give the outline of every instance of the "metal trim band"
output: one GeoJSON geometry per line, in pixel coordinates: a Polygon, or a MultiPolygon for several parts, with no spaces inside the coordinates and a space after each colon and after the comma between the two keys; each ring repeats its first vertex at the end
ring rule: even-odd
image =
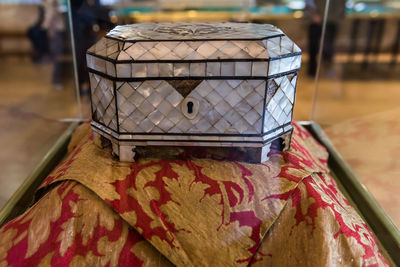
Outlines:
{"type": "Polygon", "coordinates": [[[196,63],[219,62],[268,62],[278,60],[284,58],[292,57],[302,55],[302,52],[296,52],[283,55],[277,57],[267,58],[244,58],[236,59],[232,58],[224,59],[208,59],[186,60],[117,60],[93,53],[94,52],[88,52],[85,54],[92,56],[108,61],[115,64],[120,64],[143,63],[196,63]]]}
{"type": "MultiPolygon", "coordinates": [[[[222,139],[216,140],[198,139],[194,140],[186,139],[132,139],[124,139],[116,136],[113,133],[107,132],[93,124],[93,121],[91,125],[95,131],[101,132],[107,135],[113,139],[119,142],[145,143],[148,142],[167,143],[171,144],[176,143],[191,143],[196,144],[200,143],[227,144],[244,144],[240,146],[244,146],[247,144],[259,144],[260,147],[265,145],[287,133],[291,132],[293,128],[291,127],[287,130],[279,133],[265,140],[256,141],[240,140],[226,140],[222,139]]],[[[275,129],[283,129],[283,126],[275,129]]],[[[166,135],[161,133],[157,135],[166,135]]],[[[173,137],[173,133],[169,135],[173,137]]],[[[152,135],[147,135],[150,136],[152,135]]]]}
{"type": "Polygon", "coordinates": [[[101,123],[96,121],[91,121],[91,125],[99,129],[99,130],[103,130],[104,129],[100,129],[103,127],[118,135],[146,135],[153,136],[151,135],[183,136],[204,136],[213,137],[211,136],[220,137],[259,137],[261,138],[274,132],[289,126],[291,126],[291,122],[285,124],[268,131],[264,133],[258,134],[226,134],[198,133],[168,133],[170,132],[162,133],[145,133],[141,132],[133,133],[132,132],[122,133],[116,131],[105,125],[101,123]]]}
{"type": "Polygon", "coordinates": [[[267,76],[194,76],[184,77],[180,76],[174,77],[130,77],[125,78],[119,77],[114,77],[87,67],[88,72],[95,74],[112,81],[123,82],[130,82],[150,80],[266,80],[276,78],[287,75],[299,72],[299,68],[295,69],[289,71],[267,76]]]}

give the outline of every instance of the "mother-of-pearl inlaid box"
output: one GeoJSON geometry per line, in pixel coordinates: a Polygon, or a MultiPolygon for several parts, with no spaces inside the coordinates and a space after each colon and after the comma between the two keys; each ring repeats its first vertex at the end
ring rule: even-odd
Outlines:
{"type": "Polygon", "coordinates": [[[284,149],[289,148],[292,129],[291,123],[298,71],[301,63],[301,50],[279,29],[271,25],[234,23],[146,23],[129,25],[117,26],[88,50],[87,58],[90,80],[92,108],[92,126],[96,143],[102,145],[106,140],[111,141],[114,153],[123,161],[134,161],[135,146],[175,146],[240,147],[248,149],[256,153],[256,161],[265,162],[272,142],[280,137],[284,142],[284,149]]]}

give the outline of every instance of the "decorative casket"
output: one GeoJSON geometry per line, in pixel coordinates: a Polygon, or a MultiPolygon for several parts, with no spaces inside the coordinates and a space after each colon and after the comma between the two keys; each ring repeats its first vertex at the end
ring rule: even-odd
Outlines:
{"type": "Polygon", "coordinates": [[[292,129],[291,124],[298,70],[301,63],[301,50],[281,30],[271,25],[232,23],[207,24],[203,23],[147,23],[141,24],[117,26],[87,51],[87,61],[90,77],[92,108],[92,125],[95,141],[99,145],[104,145],[106,141],[111,141],[114,153],[123,161],[134,161],[135,146],[175,146],[240,147],[255,153],[257,162],[266,162],[271,142],[279,138],[284,139],[284,149],[289,148],[292,129]]]}

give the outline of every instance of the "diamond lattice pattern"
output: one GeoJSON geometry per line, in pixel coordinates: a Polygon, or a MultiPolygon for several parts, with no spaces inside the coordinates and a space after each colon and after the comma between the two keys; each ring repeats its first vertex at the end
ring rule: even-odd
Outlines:
{"type": "Polygon", "coordinates": [[[264,120],[264,133],[277,127],[285,124],[291,122],[292,116],[292,112],[295,95],[295,89],[297,78],[297,74],[291,74],[277,78],[271,79],[268,82],[268,89],[266,103],[266,110],[264,120]]]}
{"type": "Polygon", "coordinates": [[[218,59],[243,58],[267,58],[268,55],[262,41],[230,41],[225,40],[221,41],[181,41],[159,42],[147,42],[125,43],[123,50],[120,53],[117,59],[120,60],[191,60],[218,59]]]}
{"type": "Polygon", "coordinates": [[[88,52],[94,53],[98,55],[116,60],[128,60],[133,62],[135,60],[193,60],[216,59],[229,59],[234,58],[239,59],[268,58],[273,58],[297,52],[301,52],[300,48],[295,44],[286,36],[282,36],[268,39],[248,41],[242,40],[200,41],[186,41],[182,40],[163,42],[141,42],[139,41],[134,43],[117,41],[112,39],[103,38],[90,48],[88,52]]]}
{"type": "Polygon", "coordinates": [[[90,74],[91,89],[92,107],[92,116],[93,120],[99,122],[112,129],[117,130],[116,112],[115,106],[115,102],[113,90],[113,83],[107,79],[91,73],[90,74]]]}
{"type": "Polygon", "coordinates": [[[263,100],[265,93],[265,80],[204,80],[187,96],[199,100],[199,112],[195,118],[191,120],[185,117],[181,111],[181,103],[184,98],[167,82],[162,80],[149,80],[142,82],[133,82],[117,83],[117,97],[119,113],[120,132],[147,133],[151,132],[162,133],[207,133],[230,134],[256,134],[261,132],[263,105],[263,100]]]}

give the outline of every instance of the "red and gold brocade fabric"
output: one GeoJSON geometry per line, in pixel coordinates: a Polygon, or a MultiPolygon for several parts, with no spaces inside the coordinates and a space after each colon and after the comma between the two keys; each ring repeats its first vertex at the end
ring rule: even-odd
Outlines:
{"type": "Polygon", "coordinates": [[[41,186],[41,190],[54,186],[51,190],[24,214],[3,226],[0,232],[0,265],[43,265],[138,266],[249,266],[280,266],[317,264],[321,266],[343,265],[372,266],[388,265],[378,248],[374,237],[365,224],[338,190],[326,167],[327,153],[305,130],[295,123],[291,151],[271,153],[269,161],[263,164],[254,164],[214,159],[197,159],[186,156],[179,159],[155,158],[140,158],[134,163],[121,163],[112,157],[110,150],[97,148],[93,143],[89,126],[85,123],[75,133],[70,145],[70,155],[47,178],[41,186]]]}
{"type": "Polygon", "coordinates": [[[42,198],[35,205],[22,215],[2,227],[0,237],[0,266],[115,266],[128,264],[132,266],[158,266],[160,262],[164,266],[174,266],[157,251],[122,219],[108,206],[92,192],[77,182],[67,181],[58,185],[42,198]]]}

